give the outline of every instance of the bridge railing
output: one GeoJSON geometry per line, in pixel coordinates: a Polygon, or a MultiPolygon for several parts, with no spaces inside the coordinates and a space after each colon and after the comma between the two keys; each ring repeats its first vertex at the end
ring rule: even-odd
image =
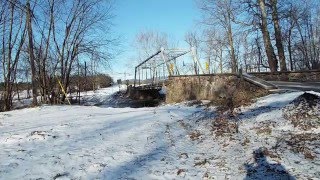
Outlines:
{"type": "Polygon", "coordinates": [[[143,85],[156,85],[154,86],[161,85],[170,76],[183,75],[204,74],[206,73],[198,59],[198,56],[194,47],[189,50],[185,49],[167,49],[161,48],[161,50],[157,52],[139,64],[135,67],[134,86],[135,87],[143,85]]]}

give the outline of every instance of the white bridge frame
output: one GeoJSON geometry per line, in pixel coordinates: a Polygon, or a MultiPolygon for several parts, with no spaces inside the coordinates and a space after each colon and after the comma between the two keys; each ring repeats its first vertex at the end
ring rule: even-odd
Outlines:
{"type": "Polygon", "coordinates": [[[194,64],[198,66],[199,70],[196,74],[200,74],[200,70],[205,74],[205,72],[200,63],[198,57],[196,50],[193,47],[189,49],[166,49],[162,48],[157,52],[145,60],[135,67],[134,87],[141,86],[141,78],[148,82],[147,84],[155,85],[159,85],[164,82],[164,81],[168,76],[177,75],[181,75],[178,67],[176,64],[178,58],[187,54],[191,53],[194,64]],[[145,72],[145,77],[143,76],[145,72]],[[147,78],[149,74],[149,79],[147,78]]]}

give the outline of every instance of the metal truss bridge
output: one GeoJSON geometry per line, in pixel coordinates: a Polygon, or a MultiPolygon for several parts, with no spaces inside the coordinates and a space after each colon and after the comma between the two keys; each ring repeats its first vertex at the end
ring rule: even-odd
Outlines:
{"type": "Polygon", "coordinates": [[[170,76],[188,75],[201,74],[205,74],[206,72],[202,67],[199,61],[197,53],[195,48],[187,49],[166,49],[162,48],[157,52],[149,57],[135,67],[134,86],[135,88],[152,89],[156,89],[161,88],[166,79],[170,76]]]}

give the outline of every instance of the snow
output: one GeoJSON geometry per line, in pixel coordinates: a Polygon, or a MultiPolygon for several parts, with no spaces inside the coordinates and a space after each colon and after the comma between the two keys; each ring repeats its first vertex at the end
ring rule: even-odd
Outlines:
{"type": "Polygon", "coordinates": [[[318,152],[313,160],[307,158],[301,153],[290,150],[291,146],[283,143],[291,138],[290,134],[312,133],[319,136],[319,129],[315,129],[305,132],[293,127],[282,115],[282,108],[304,92],[297,92],[274,94],[258,99],[256,103],[249,106],[236,109],[237,114],[236,118],[239,129],[239,133],[216,136],[212,129],[212,123],[218,115],[214,107],[187,106],[186,104],[165,105],[151,108],[113,108],[103,103],[109,103],[109,99],[120,87],[112,87],[88,93],[82,96],[88,106],[43,106],[0,113],[0,179],[213,179],[277,179],[282,178],[315,179],[320,177],[319,146],[313,145],[307,146],[314,152],[318,152]],[[260,131],[271,127],[271,131],[260,131]],[[263,152],[269,152],[269,156],[264,156],[263,152]]]}
{"type": "MultiPolygon", "coordinates": [[[[99,105],[103,105],[107,106],[111,104],[111,101],[113,101],[112,96],[115,93],[119,91],[125,91],[127,87],[126,85],[115,85],[108,88],[99,89],[95,91],[93,91],[81,92],[80,96],[82,97],[80,102],[87,106],[99,105]]],[[[76,96],[75,94],[74,96],[76,96]]]]}
{"type": "Polygon", "coordinates": [[[159,94],[164,95],[166,95],[167,92],[166,87],[163,86],[159,92],[159,94]]]}

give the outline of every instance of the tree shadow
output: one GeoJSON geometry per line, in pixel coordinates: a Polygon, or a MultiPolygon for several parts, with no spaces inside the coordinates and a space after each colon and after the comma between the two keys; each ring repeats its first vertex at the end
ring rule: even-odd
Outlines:
{"type": "Polygon", "coordinates": [[[262,148],[256,149],[258,150],[253,151],[254,163],[248,164],[249,163],[244,164],[244,166],[247,172],[246,177],[244,178],[245,180],[258,179],[279,180],[293,180],[297,179],[295,178],[291,175],[289,173],[285,168],[285,167],[280,164],[273,164],[268,162],[266,158],[266,151],[262,148]]]}

